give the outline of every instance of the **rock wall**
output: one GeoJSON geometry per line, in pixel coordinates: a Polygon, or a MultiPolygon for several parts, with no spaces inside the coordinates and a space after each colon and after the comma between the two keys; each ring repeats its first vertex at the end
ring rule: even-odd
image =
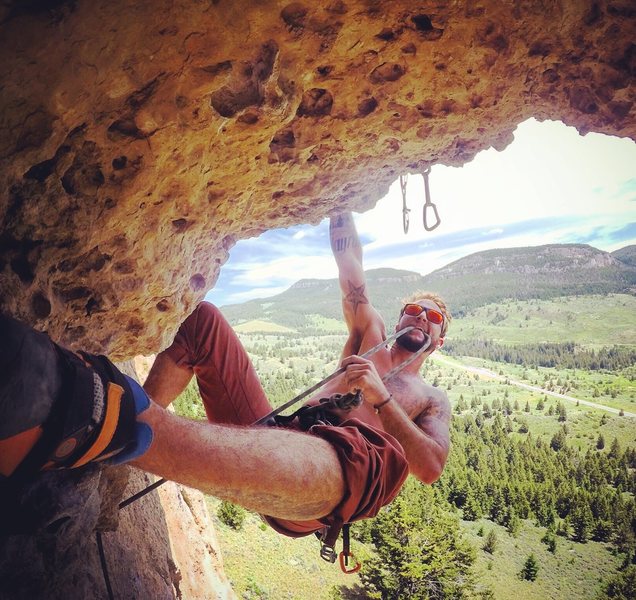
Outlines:
{"type": "Polygon", "coordinates": [[[399,174],[435,164],[462,165],[485,147],[505,148],[516,125],[525,118],[559,119],[580,129],[636,137],[633,77],[636,70],[636,9],[630,0],[468,0],[464,2],[352,0],[289,3],[270,0],[108,0],[9,0],[0,7],[0,224],[0,308],[49,331],[56,340],[120,358],[159,350],[171,337],[178,323],[213,285],[234,241],[274,227],[317,221],[338,208],[369,209],[399,174]]]}
{"type": "Polygon", "coordinates": [[[108,468],[91,467],[72,473],[48,473],[28,487],[23,499],[23,509],[31,514],[36,528],[35,533],[0,536],[0,600],[81,600],[85,599],[110,600],[106,577],[114,599],[193,600],[213,599],[233,600],[235,596],[223,571],[223,563],[215,531],[201,492],[169,482],[119,511],[117,507],[120,501],[145,488],[155,479],[139,470],[126,467],[108,468]],[[96,532],[100,532],[105,566],[105,570],[100,559],[96,532]]]}

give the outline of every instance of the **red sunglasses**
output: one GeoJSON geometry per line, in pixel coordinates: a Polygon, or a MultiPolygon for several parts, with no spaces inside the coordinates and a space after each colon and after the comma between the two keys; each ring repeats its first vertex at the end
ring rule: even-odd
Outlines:
{"type": "Polygon", "coordinates": [[[426,312],[426,317],[429,322],[440,325],[444,322],[444,317],[442,313],[435,309],[426,307],[413,303],[407,303],[403,309],[403,314],[410,316],[419,316],[422,312],[426,312]]]}

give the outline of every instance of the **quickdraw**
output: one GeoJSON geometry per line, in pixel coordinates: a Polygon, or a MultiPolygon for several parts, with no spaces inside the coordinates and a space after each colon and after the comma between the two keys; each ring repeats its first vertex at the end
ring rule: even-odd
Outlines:
{"type": "MultiPolygon", "coordinates": [[[[429,232],[434,230],[442,223],[436,205],[431,201],[428,177],[431,171],[431,167],[428,167],[421,173],[424,180],[425,198],[425,202],[423,208],[423,221],[424,229],[429,232]],[[435,219],[434,223],[429,225],[429,216],[431,211],[435,219]]],[[[410,208],[409,210],[406,203],[407,195],[407,188],[408,174],[399,176],[403,207],[402,209],[404,234],[408,233],[409,227],[409,218],[410,208]]]]}
{"type": "Polygon", "coordinates": [[[421,173],[424,180],[425,192],[425,203],[423,209],[423,224],[426,231],[431,231],[438,227],[441,222],[436,205],[431,202],[428,177],[431,171],[430,166],[421,173]],[[435,223],[429,226],[428,224],[427,211],[428,209],[432,209],[435,217],[435,223]]]}

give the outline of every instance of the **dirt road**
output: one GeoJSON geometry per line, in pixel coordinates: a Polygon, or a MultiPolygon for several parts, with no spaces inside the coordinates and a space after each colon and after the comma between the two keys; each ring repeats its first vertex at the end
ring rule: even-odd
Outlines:
{"type": "MultiPolygon", "coordinates": [[[[577,403],[615,414],[619,414],[621,410],[568,395],[547,390],[540,387],[514,380],[508,377],[502,376],[489,369],[469,366],[456,363],[438,355],[439,356],[432,356],[431,360],[440,362],[444,364],[470,372],[475,373],[483,377],[493,379],[500,381],[507,381],[511,384],[521,388],[559,398],[570,402],[577,403]]],[[[624,416],[636,418],[636,413],[624,411],[624,416]]]]}

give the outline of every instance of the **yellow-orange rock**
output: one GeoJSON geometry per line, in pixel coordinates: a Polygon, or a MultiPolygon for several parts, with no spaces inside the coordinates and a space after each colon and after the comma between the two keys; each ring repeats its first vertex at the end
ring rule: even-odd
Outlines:
{"type": "Polygon", "coordinates": [[[636,137],[633,78],[636,67],[636,10],[630,1],[478,0],[415,3],[402,0],[330,0],[319,2],[142,0],[132,3],[121,0],[5,2],[0,10],[0,115],[0,308],[49,331],[56,340],[121,358],[159,350],[170,338],[179,322],[213,285],[234,241],[280,226],[317,221],[335,209],[371,207],[400,172],[419,170],[430,164],[462,165],[486,147],[504,148],[511,140],[514,127],[525,118],[559,119],[580,129],[636,137]]]}

